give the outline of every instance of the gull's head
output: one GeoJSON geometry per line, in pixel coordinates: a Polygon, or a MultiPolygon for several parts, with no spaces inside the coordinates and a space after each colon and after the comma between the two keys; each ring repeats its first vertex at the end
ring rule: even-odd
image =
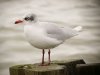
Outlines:
{"type": "Polygon", "coordinates": [[[22,20],[17,20],[16,19],[15,24],[25,23],[23,24],[27,23],[36,22],[36,15],[34,14],[30,14],[26,15],[22,20]]]}

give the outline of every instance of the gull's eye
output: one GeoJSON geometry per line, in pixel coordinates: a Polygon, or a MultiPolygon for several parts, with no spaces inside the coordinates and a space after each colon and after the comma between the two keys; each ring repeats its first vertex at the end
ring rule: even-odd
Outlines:
{"type": "Polygon", "coordinates": [[[23,19],[27,21],[31,19],[29,17],[25,17],[25,18],[23,19]]]}

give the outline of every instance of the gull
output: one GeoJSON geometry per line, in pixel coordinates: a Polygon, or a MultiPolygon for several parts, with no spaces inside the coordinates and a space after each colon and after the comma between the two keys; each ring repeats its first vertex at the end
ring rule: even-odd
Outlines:
{"type": "Polygon", "coordinates": [[[36,15],[34,14],[29,14],[25,16],[25,18],[20,19],[22,20],[17,20],[16,19],[15,24],[23,25],[24,27],[24,32],[27,39],[30,44],[35,47],[39,49],[42,49],[42,61],[41,65],[43,66],[45,65],[44,58],[45,50],[48,50],[48,65],[50,65],[50,60],[51,62],[50,55],[51,51],[50,51],[51,49],[56,47],[63,43],[64,42],[68,39],[79,34],[79,33],[82,29],[82,26],[78,26],[74,28],[70,28],[65,26],[66,27],[61,27],[54,23],[48,22],[41,22],[38,20],[36,15]]]}

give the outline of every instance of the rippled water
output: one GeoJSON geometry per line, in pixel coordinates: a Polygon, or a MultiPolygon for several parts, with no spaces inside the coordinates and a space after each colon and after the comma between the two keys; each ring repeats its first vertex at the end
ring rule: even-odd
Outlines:
{"type": "MultiPolygon", "coordinates": [[[[14,25],[14,21],[17,19],[22,18],[28,13],[32,12],[36,14],[39,18],[40,21],[46,21],[58,23],[58,25],[68,26],[73,27],[80,25],[84,28],[80,35],[74,37],[68,40],[66,40],[66,42],[58,47],[53,49],[52,52],[52,60],[65,60],[73,58],[81,58],[85,60],[88,63],[100,62],[100,0],[0,0],[0,42],[0,75],[8,75],[8,68],[13,65],[17,64],[30,63],[40,62],[41,60],[41,50],[39,50],[31,46],[25,39],[23,32],[23,27],[18,26],[14,25]]],[[[47,56],[46,54],[46,58],[47,60],[47,56]]]]}

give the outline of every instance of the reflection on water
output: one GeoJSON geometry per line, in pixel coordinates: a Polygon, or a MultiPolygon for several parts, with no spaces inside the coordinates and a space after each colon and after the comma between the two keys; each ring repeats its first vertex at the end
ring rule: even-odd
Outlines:
{"type": "MultiPolygon", "coordinates": [[[[73,27],[80,25],[84,27],[83,32],[80,33],[80,35],[74,37],[68,40],[63,44],[56,48],[52,50],[52,60],[60,60],[63,58],[65,61],[65,59],[78,58],[83,58],[87,63],[100,62],[100,29],[100,0],[28,0],[0,0],[0,10],[1,8],[0,15],[0,75],[8,75],[8,68],[13,65],[17,64],[30,63],[40,62],[41,60],[41,51],[31,46],[25,39],[23,32],[23,28],[18,26],[16,26],[13,24],[16,19],[21,18],[27,14],[28,13],[32,12],[38,15],[40,21],[46,21],[55,22],[61,25],[63,25],[73,27]],[[58,59],[58,57],[61,58],[61,59],[58,59]]],[[[47,54],[46,57],[47,59],[47,54]]]]}

